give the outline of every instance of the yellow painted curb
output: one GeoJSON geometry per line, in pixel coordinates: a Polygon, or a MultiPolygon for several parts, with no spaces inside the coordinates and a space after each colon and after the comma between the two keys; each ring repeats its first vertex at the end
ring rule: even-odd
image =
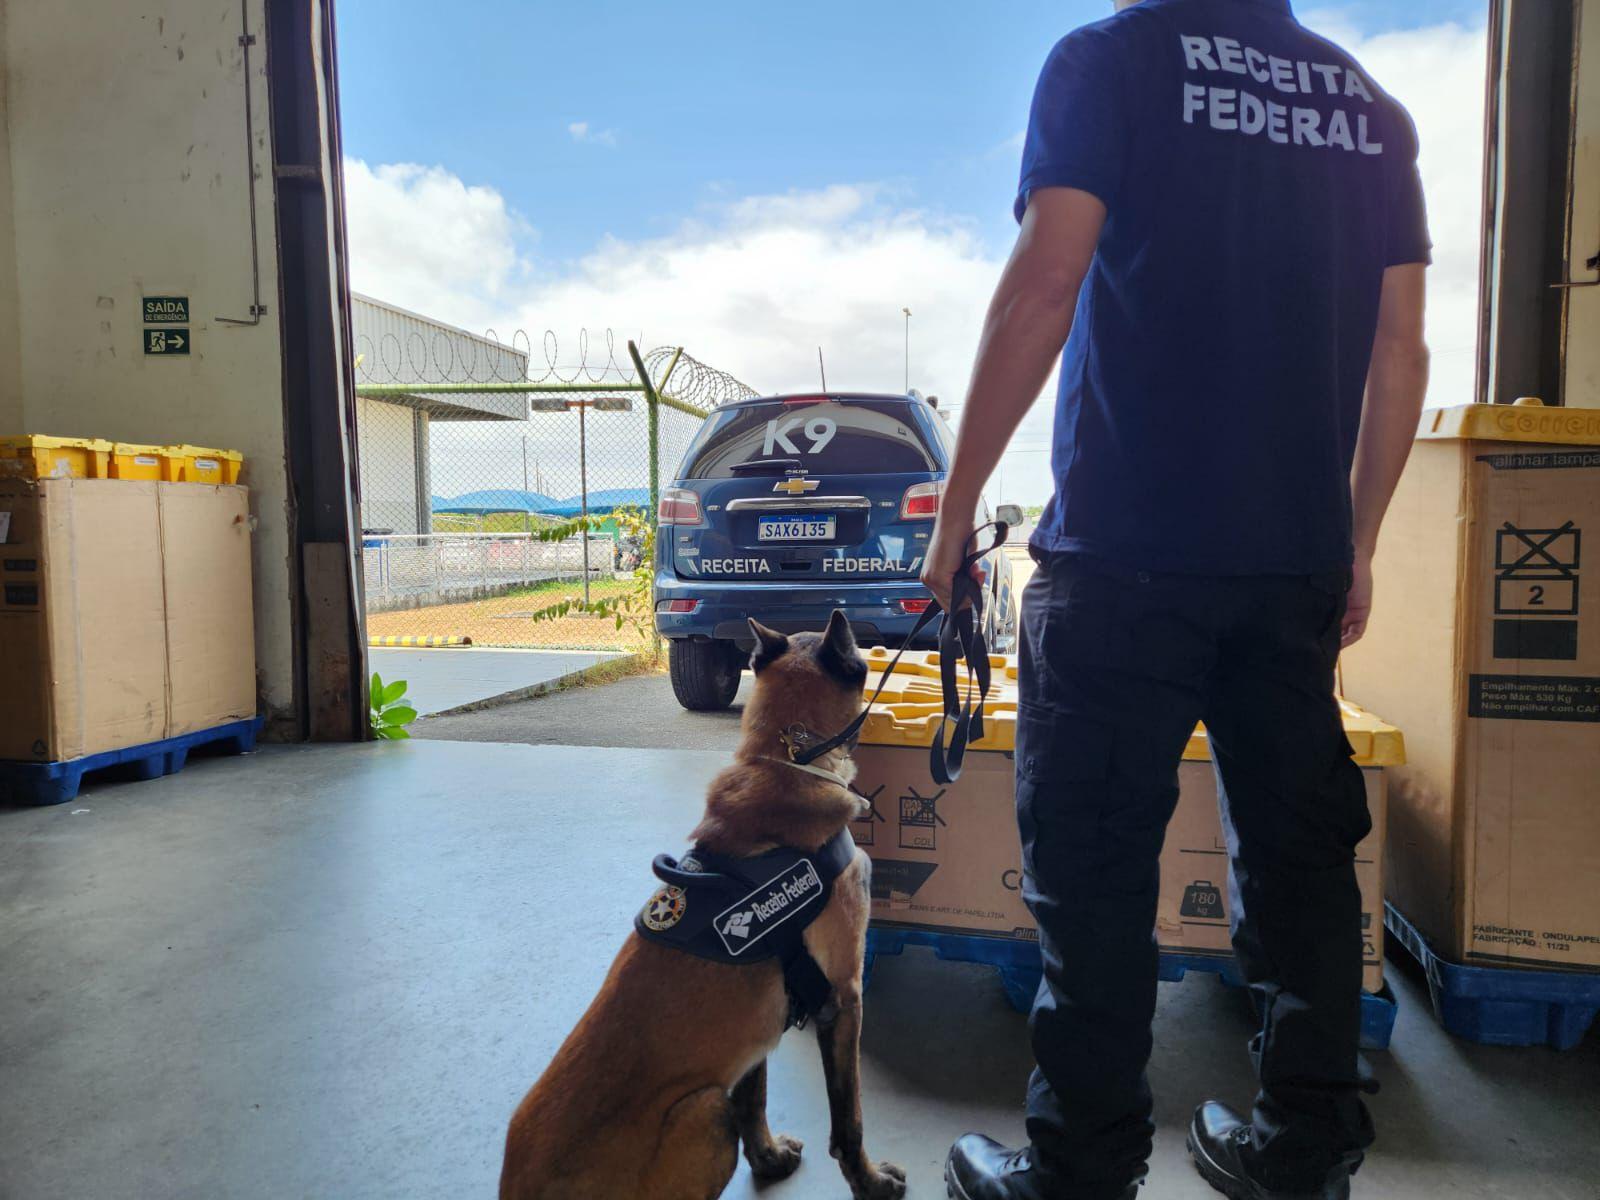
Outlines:
{"type": "Polygon", "coordinates": [[[396,648],[438,648],[472,646],[472,638],[461,636],[433,637],[393,636],[369,637],[369,647],[396,648]]]}

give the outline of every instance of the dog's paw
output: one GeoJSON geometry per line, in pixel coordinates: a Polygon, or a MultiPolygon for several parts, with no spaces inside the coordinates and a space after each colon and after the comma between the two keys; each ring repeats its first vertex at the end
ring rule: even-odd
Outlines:
{"type": "Polygon", "coordinates": [[[907,1189],[904,1169],[894,1164],[880,1161],[861,1187],[854,1189],[855,1200],[899,1200],[906,1195],[907,1189]]]}
{"type": "Polygon", "coordinates": [[[746,1151],[753,1175],[760,1182],[770,1182],[788,1178],[800,1166],[803,1144],[800,1140],[784,1135],[775,1135],[770,1146],[764,1150],[746,1151]]]}

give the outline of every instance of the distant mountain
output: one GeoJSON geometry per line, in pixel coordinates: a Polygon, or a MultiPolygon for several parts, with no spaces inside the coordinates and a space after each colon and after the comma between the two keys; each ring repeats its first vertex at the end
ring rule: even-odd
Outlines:
{"type": "Polygon", "coordinates": [[[432,497],[432,511],[436,513],[457,513],[481,515],[506,512],[555,514],[559,513],[559,503],[552,497],[540,493],[502,488],[473,491],[453,498],[432,497]]]}

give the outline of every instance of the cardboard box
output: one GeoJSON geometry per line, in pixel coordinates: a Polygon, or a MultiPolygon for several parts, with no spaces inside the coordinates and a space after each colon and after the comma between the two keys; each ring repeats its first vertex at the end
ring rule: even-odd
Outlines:
{"type": "Polygon", "coordinates": [[[1390,774],[1387,880],[1391,899],[1447,958],[1476,963],[1600,969],[1600,565],[1593,560],[1600,529],[1600,411],[1478,405],[1427,413],[1385,526],[1377,558],[1375,612],[1366,638],[1345,657],[1347,693],[1399,723],[1407,733],[1408,763],[1390,774]]]}
{"type": "MultiPolygon", "coordinates": [[[[917,675],[938,662],[934,653],[911,662],[912,678],[891,697],[890,709],[868,718],[856,755],[858,789],[872,800],[872,813],[850,829],[873,860],[872,915],[873,923],[955,934],[1037,941],[1037,931],[1021,894],[1021,854],[1014,799],[1015,664],[996,662],[1000,693],[986,711],[986,738],[969,749],[960,780],[944,789],[931,785],[926,747],[937,722],[937,704],[905,703],[908,694],[922,698],[932,685],[917,675]]],[[[1161,857],[1162,888],[1156,932],[1162,948],[1193,953],[1231,954],[1227,912],[1227,859],[1222,840],[1214,776],[1204,732],[1196,730],[1179,771],[1180,799],[1161,857]]],[[[1367,943],[1364,988],[1375,992],[1382,988],[1381,934],[1384,764],[1404,760],[1403,742],[1393,728],[1347,705],[1346,728],[1359,762],[1374,764],[1364,770],[1375,830],[1357,851],[1367,943]]]]}
{"type": "Polygon", "coordinates": [[[166,631],[169,697],[168,736],[176,736],[255,715],[256,691],[248,493],[243,487],[164,483],[158,486],[163,544],[162,562],[164,590],[167,598],[166,631]]]}
{"type": "MultiPolygon", "coordinates": [[[[1157,919],[1157,939],[1162,949],[1192,953],[1231,954],[1229,923],[1228,854],[1222,833],[1214,771],[1209,763],[1185,762],[1180,769],[1180,801],[1169,827],[1161,859],[1161,891],[1157,919]]],[[[1365,768],[1363,772],[1374,831],[1358,846],[1356,868],[1362,901],[1363,959],[1363,989],[1376,994],[1383,986],[1382,936],[1383,922],[1382,851],[1385,809],[1385,768],[1365,768]]]]}
{"type": "Polygon", "coordinates": [[[37,481],[0,480],[0,758],[59,762],[152,741],[254,715],[255,691],[247,497],[243,488],[60,478],[37,481]]]}

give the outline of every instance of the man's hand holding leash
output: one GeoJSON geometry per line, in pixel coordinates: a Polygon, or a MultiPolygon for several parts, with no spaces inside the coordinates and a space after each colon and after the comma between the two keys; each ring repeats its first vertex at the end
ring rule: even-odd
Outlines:
{"type": "MultiPolygon", "coordinates": [[[[952,612],[952,586],[956,574],[963,569],[964,561],[978,548],[970,531],[975,523],[972,513],[974,505],[968,504],[958,508],[951,505],[947,494],[938,517],[920,579],[933,595],[939,606],[947,612],[952,612]]],[[[974,580],[981,584],[983,579],[979,565],[975,562],[964,568],[974,580]]]]}

